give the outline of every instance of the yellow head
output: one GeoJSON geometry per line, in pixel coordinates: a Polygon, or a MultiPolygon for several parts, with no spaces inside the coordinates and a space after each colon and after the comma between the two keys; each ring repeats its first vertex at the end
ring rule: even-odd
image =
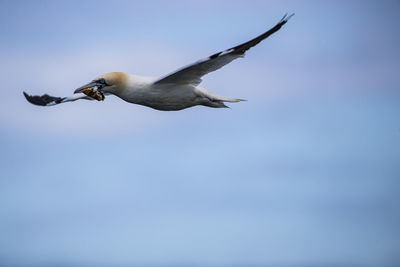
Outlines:
{"type": "Polygon", "coordinates": [[[90,90],[94,90],[94,89],[100,92],[105,92],[113,94],[117,94],[127,86],[129,76],[125,73],[121,72],[112,72],[97,77],[91,82],[75,90],[75,93],[86,92],[90,89],[90,90]]]}

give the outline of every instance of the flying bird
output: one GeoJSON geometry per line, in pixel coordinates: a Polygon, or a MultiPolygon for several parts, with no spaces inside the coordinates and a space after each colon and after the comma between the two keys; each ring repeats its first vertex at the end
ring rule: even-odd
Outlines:
{"type": "Polygon", "coordinates": [[[123,72],[113,72],[101,75],[90,82],[75,90],[73,95],[68,97],[56,97],[45,94],[41,96],[32,96],[23,91],[25,97],[30,103],[41,106],[50,106],[81,99],[104,101],[106,95],[114,95],[130,103],[142,105],[156,109],[165,111],[180,110],[198,105],[216,108],[226,108],[225,102],[236,102],[245,101],[242,99],[230,98],[217,95],[205,89],[198,86],[201,82],[203,76],[224,66],[238,58],[244,57],[246,51],[279,30],[294,14],[287,16],[287,13],[273,28],[253,39],[249,41],[226,50],[219,52],[180,69],[164,77],[158,78],[152,78],[135,75],[127,74],[123,72]]]}

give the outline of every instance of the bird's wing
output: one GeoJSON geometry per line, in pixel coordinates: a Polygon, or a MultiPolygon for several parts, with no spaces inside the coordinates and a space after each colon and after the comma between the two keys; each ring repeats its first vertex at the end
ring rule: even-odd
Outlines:
{"type": "Polygon", "coordinates": [[[79,100],[79,99],[94,100],[94,99],[82,93],[73,94],[72,96],[68,97],[58,97],[50,96],[46,94],[40,96],[36,95],[32,96],[33,95],[29,95],[25,92],[23,92],[24,95],[28,102],[29,102],[35,105],[44,106],[51,106],[67,102],[79,100]]]}
{"type": "Polygon", "coordinates": [[[202,80],[201,77],[220,68],[234,60],[238,58],[243,57],[246,51],[279,30],[294,14],[287,16],[287,13],[275,26],[266,32],[255,38],[249,41],[221,52],[216,53],[205,59],[200,60],[196,62],[162,78],[156,81],[155,84],[191,84],[196,86],[201,83],[202,80]]]}

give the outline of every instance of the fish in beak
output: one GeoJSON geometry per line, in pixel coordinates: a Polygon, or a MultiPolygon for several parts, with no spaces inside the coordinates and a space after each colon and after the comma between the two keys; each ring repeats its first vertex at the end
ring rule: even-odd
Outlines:
{"type": "Polygon", "coordinates": [[[98,89],[101,89],[103,85],[96,81],[93,81],[75,90],[74,93],[83,93],[88,96],[99,101],[103,101],[105,97],[104,98],[104,94],[98,89]]]}

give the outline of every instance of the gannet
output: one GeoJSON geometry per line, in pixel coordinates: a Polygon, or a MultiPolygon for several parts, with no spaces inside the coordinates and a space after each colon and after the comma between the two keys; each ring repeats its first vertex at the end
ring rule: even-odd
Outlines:
{"type": "Polygon", "coordinates": [[[142,105],[155,109],[165,111],[180,110],[199,105],[216,108],[226,108],[225,102],[239,102],[245,100],[220,96],[198,86],[201,82],[203,76],[224,66],[238,58],[244,57],[246,51],[279,30],[294,14],[287,16],[287,13],[276,25],[269,30],[255,38],[249,41],[226,50],[219,52],[180,69],[164,77],[158,78],[151,78],[128,74],[121,72],[113,72],[101,75],[90,82],[82,86],[75,90],[73,95],[69,97],[56,97],[45,94],[41,96],[32,96],[23,91],[23,94],[30,103],[41,106],[51,106],[63,103],[82,99],[103,101],[106,95],[114,95],[130,103],[142,105]]]}

